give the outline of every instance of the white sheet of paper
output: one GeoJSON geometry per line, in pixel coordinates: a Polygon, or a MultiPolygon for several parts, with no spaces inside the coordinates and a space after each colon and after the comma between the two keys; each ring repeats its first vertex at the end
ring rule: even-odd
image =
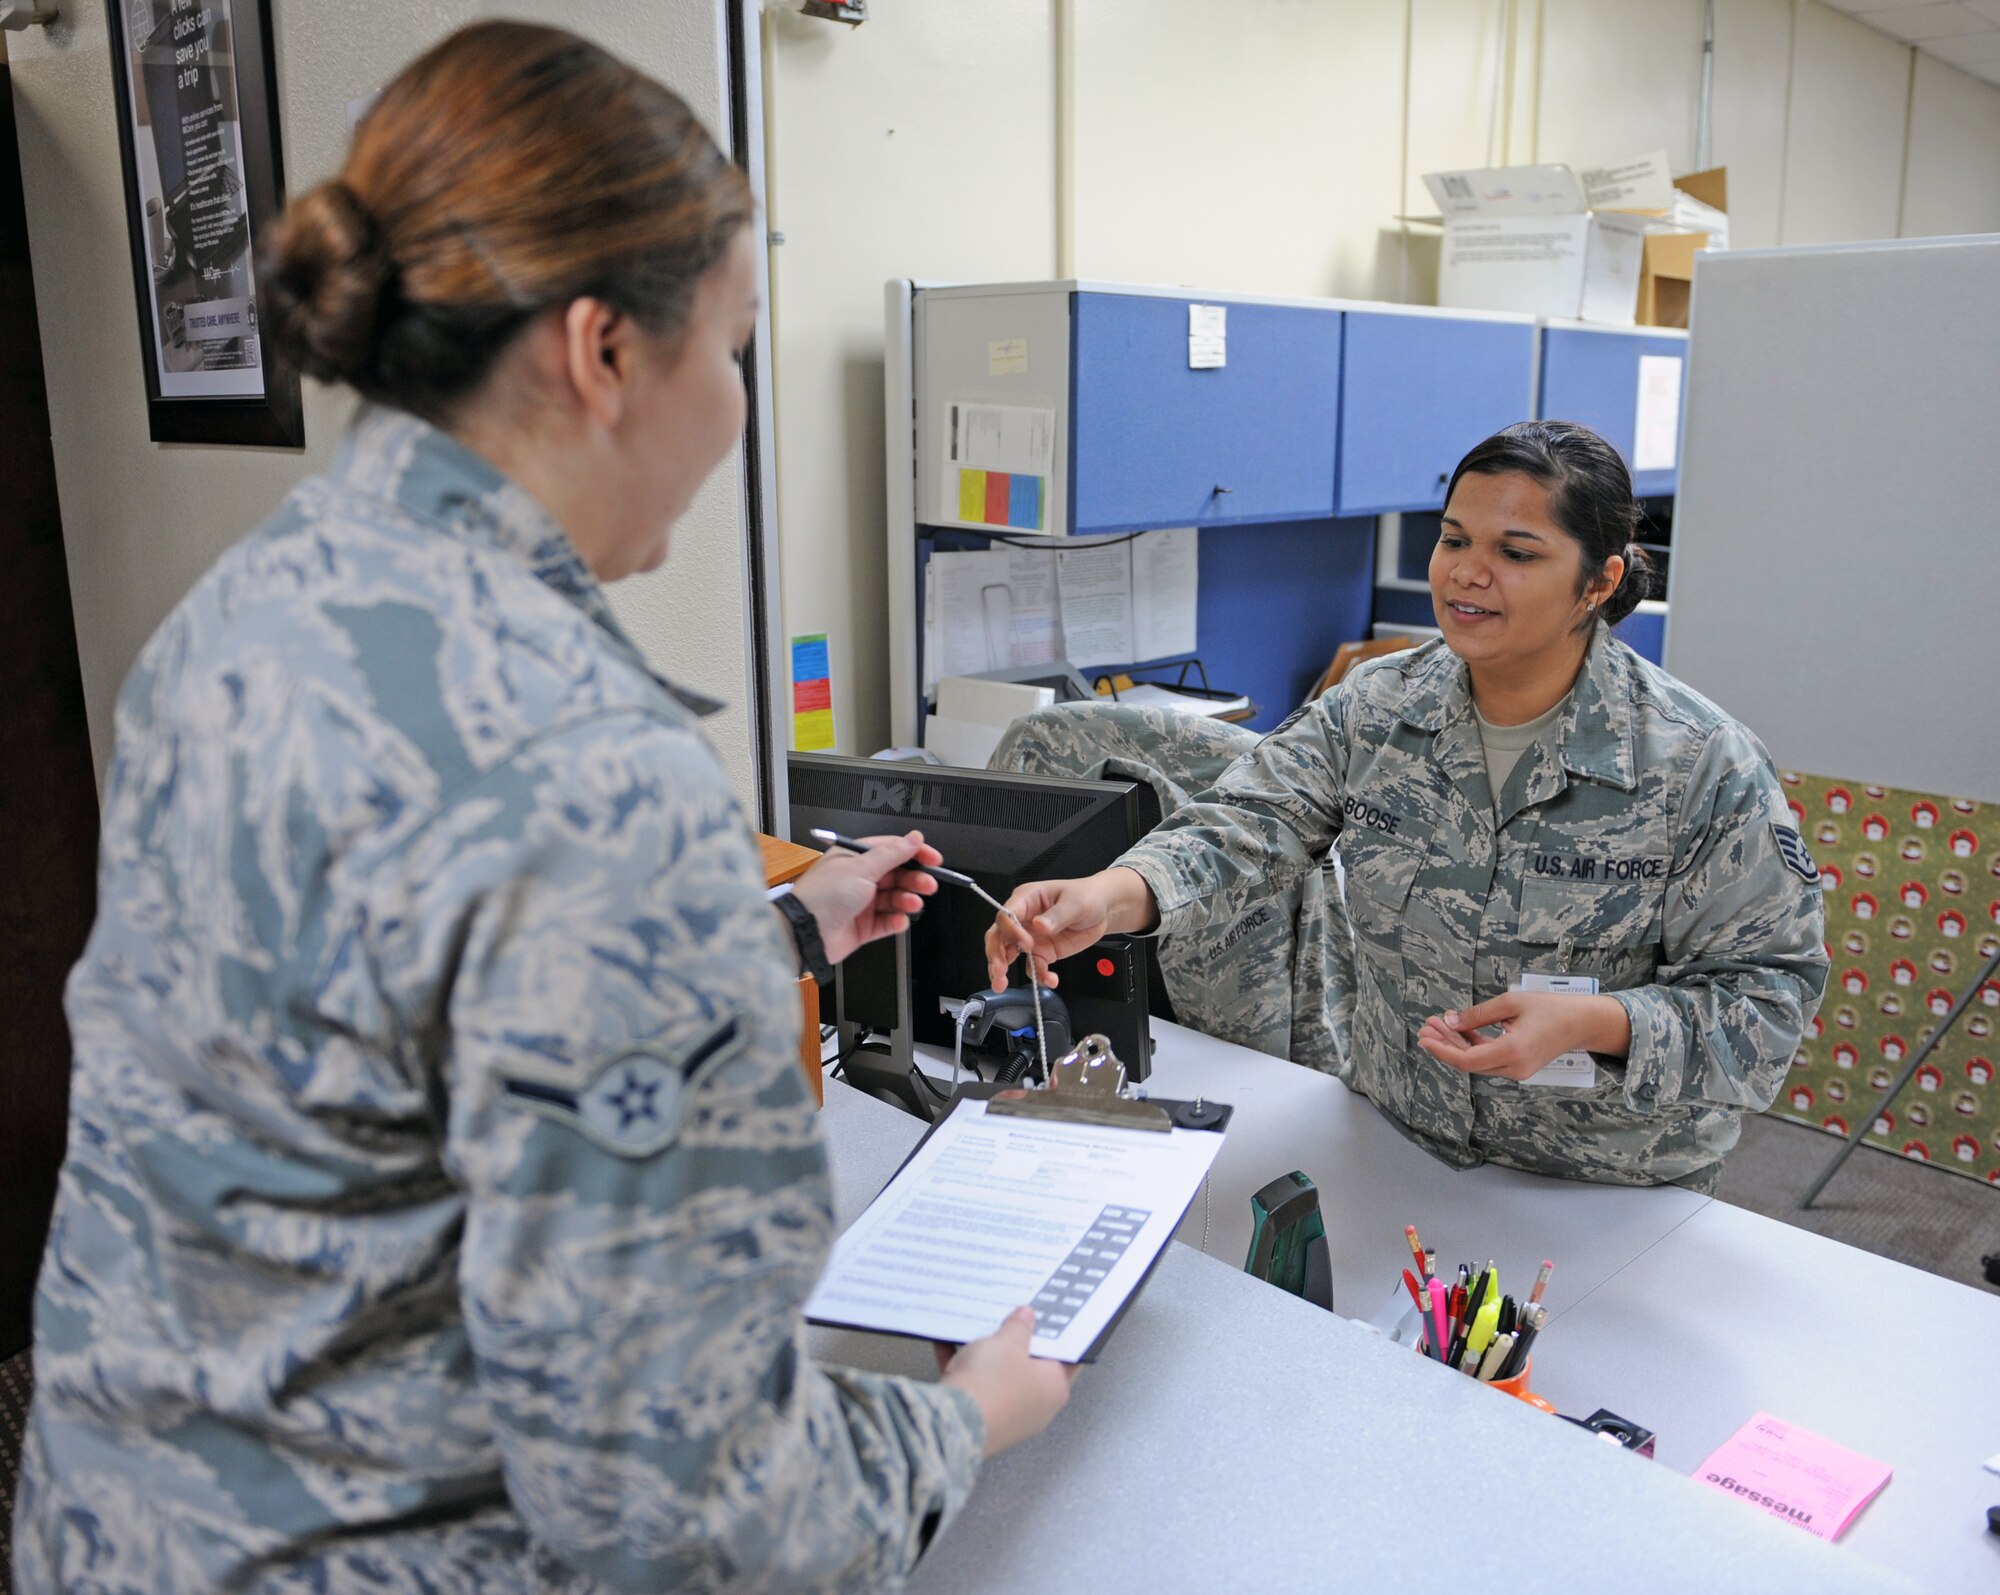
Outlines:
{"type": "Polygon", "coordinates": [[[937,709],[938,715],[1004,729],[1022,715],[1053,704],[1055,697],[1054,688],[1047,686],[952,676],[941,679],[938,688],[937,709]]]}
{"type": "Polygon", "coordinates": [[[1678,355],[1641,355],[1639,368],[1632,467],[1635,471],[1668,470],[1676,465],[1683,361],[1678,355]]]}
{"type": "Polygon", "coordinates": [[[926,565],[925,672],[927,693],[946,675],[968,675],[1008,666],[1046,663],[1060,657],[1060,626],[1054,550],[999,547],[991,550],[935,553],[926,565]]]}
{"type": "Polygon", "coordinates": [[[1222,305],[1189,304],[1188,361],[1190,369],[1212,369],[1226,367],[1226,329],[1227,307],[1222,305]]]}
{"type": "Polygon", "coordinates": [[[1004,733],[1004,727],[937,714],[925,716],[923,723],[923,747],[946,765],[960,768],[984,770],[1004,733]]]}
{"type": "Polygon", "coordinates": [[[1010,610],[1007,665],[1046,664],[1062,657],[1059,601],[1055,550],[1006,548],[1010,610]]]}
{"type": "MultiPolygon", "coordinates": [[[[954,402],[945,408],[945,432],[949,463],[973,469],[1046,476],[1052,471],[1055,442],[1055,414],[1054,409],[954,402]]],[[[957,486],[955,476],[950,485],[955,510],[957,486]]]]}
{"type": "Polygon", "coordinates": [[[1199,697],[1153,683],[1140,683],[1118,692],[1117,701],[1122,704],[1170,709],[1208,717],[1213,717],[1240,711],[1251,706],[1247,696],[1220,699],[1199,697]]]}
{"type": "MultiPolygon", "coordinates": [[[[1521,1083],[1528,1085],[1576,1089],[1595,1086],[1597,1077],[1595,1061],[1588,1052],[1574,1051],[1559,1056],[1521,1083]]],[[[1526,971],[1517,989],[1532,992],[1536,991],[1580,995],[1596,995],[1600,987],[1596,977],[1548,974],[1526,971]]]]}
{"type": "Polygon", "coordinates": [[[1127,663],[1134,660],[1130,542],[1057,551],[1057,571],[1062,629],[1067,659],[1080,666],[1104,663],[1127,663]]]}
{"type": "Polygon", "coordinates": [[[1194,527],[1148,532],[1129,543],[1132,566],[1132,661],[1143,661],[1194,653],[1197,642],[1198,576],[1198,530],[1194,527]]]}
{"type": "Polygon", "coordinates": [[[1579,173],[1586,207],[1599,210],[1667,210],[1673,203],[1674,190],[1667,151],[1660,150],[1579,173]]]}
{"type": "Polygon", "coordinates": [[[1164,1133],[990,1115],[983,1101],[963,1100],[839,1241],[805,1311],[815,1322],[962,1343],[992,1333],[1014,1307],[1031,1303],[1038,1312],[1034,1354],[1063,1362],[1079,1361],[1140,1282],[1191,1202],[1222,1144],[1222,1133],[1177,1129],[1164,1133]]]}

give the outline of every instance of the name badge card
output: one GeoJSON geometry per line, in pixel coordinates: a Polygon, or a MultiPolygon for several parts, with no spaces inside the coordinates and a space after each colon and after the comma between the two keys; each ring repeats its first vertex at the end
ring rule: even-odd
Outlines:
{"type": "MultiPolygon", "coordinates": [[[[1572,1051],[1556,1057],[1542,1069],[1522,1082],[1526,1085],[1575,1089],[1593,1087],[1597,1081],[1597,1068],[1591,1054],[1581,1051],[1572,1051]]],[[[1596,977],[1552,974],[1527,971],[1513,989],[1528,992],[1550,992],[1566,995],[1597,995],[1599,988],[1596,977]]]]}

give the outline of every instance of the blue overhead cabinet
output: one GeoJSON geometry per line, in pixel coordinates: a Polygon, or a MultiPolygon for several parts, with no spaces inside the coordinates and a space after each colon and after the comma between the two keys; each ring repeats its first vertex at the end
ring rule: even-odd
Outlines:
{"type": "Polygon", "coordinates": [[[1337,309],[1078,292],[1073,302],[1071,503],[1070,532],[1082,533],[1327,518],[1332,514],[1342,316],[1337,309]],[[1191,365],[1191,305],[1221,319],[1220,366],[1191,365]]]}
{"type": "Polygon", "coordinates": [[[1632,467],[1635,492],[1643,498],[1674,494],[1677,486],[1680,414],[1685,385],[1686,333],[1665,329],[1622,329],[1551,325],[1543,330],[1539,414],[1545,418],[1569,420],[1587,425],[1611,442],[1632,467]]]}
{"type": "Polygon", "coordinates": [[[1345,316],[1335,514],[1348,516],[1441,509],[1450,471],[1467,451],[1492,433],[1533,414],[1535,328],[1529,318],[1348,310],[1345,316]]]}
{"type": "Polygon", "coordinates": [[[917,523],[932,527],[1061,535],[1328,519],[1332,515],[1343,317],[1338,304],[1258,302],[1059,282],[923,289],[913,301],[917,523]]]}

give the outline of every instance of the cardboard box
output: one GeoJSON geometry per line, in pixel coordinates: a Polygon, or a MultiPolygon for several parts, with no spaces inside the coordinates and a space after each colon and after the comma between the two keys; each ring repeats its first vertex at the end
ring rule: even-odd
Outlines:
{"type": "Polygon", "coordinates": [[[1708,245],[1709,234],[1696,232],[1653,233],[1644,239],[1643,262],[1636,313],[1637,325],[1686,329],[1688,323],[1695,254],[1708,245]]]}
{"type": "Polygon", "coordinates": [[[1647,213],[1655,217],[1645,241],[1636,320],[1642,325],[1683,328],[1687,327],[1695,253],[1703,248],[1727,249],[1728,241],[1726,168],[1715,168],[1672,180],[1672,195],[1666,207],[1647,213]]]}
{"type": "Polygon", "coordinates": [[[1547,165],[1425,174],[1425,181],[1443,213],[1445,232],[1439,276],[1438,304],[1446,307],[1520,312],[1542,316],[1630,325],[1635,317],[1647,218],[1589,208],[1583,186],[1567,166],[1547,165]]]}

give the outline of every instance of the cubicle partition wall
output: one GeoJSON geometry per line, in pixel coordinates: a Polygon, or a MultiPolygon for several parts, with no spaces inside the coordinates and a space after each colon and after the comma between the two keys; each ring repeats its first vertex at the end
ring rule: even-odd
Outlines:
{"type": "MultiPolygon", "coordinates": [[[[918,743],[924,711],[924,569],[934,554],[1005,544],[1199,528],[1197,654],[1212,686],[1250,696],[1266,729],[1297,706],[1338,645],[1382,624],[1429,626],[1428,586],[1396,546],[1408,517],[1436,516],[1452,466],[1476,441],[1525,416],[1559,415],[1593,424],[1639,464],[1642,492],[1672,494],[1684,333],[1539,324],[1527,317],[1332,300],[1285,299],[1067,280],[990,286],[890,283],[886,300],[892,733],[896,743],[918,743]]],[[[1649,605],[1622,633],[1647,657],[1660,657],[1664,605],[1649,605]]],[[[1081,658],[1071,661],[1093,675],[1155,662],[1081,658]]]]}
{"type": "Polygon", "coordinates": [[[1984,237],[1698,256],[1694,371],[1672,590],[1669,666],[1752,728],[1787,772],[1788,800],[1821,869],[1834,974],[1822,1012],[1800,1049],[1775,1111],[1839,1135],[1865,1129],[1868,1144],[2000,1186],[2000,984],[1979,977],[2000,942],[2000,649],[1993,620],[2000,587],[2000,450],[1994,446],[2000,384],[1981,318],[2000,298],[2000,238],[1984,237]],[[1971,1004],[1885,1110],[1876,1105],[1964,993],[1971,1004]]]}

